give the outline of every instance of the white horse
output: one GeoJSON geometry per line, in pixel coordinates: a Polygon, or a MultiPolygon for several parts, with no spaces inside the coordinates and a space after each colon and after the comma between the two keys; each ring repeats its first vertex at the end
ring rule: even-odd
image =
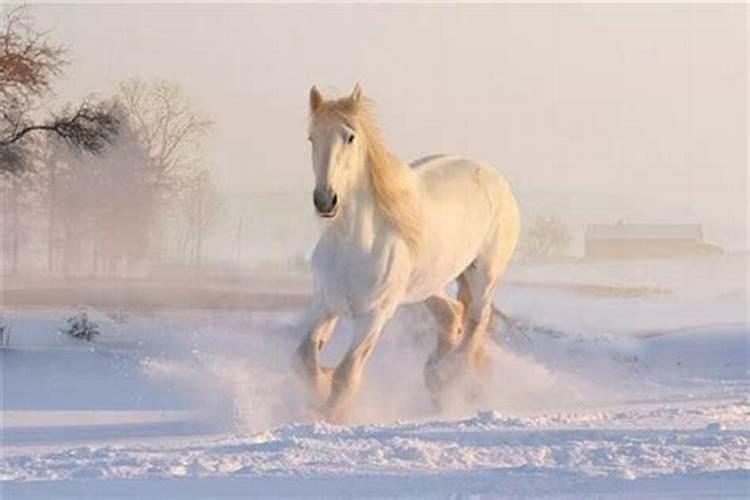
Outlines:
{"type": "Polygon", "coordinates": [[[481,368],[484,358],[483,341],[491,314],[491,303],[497,284],[515,248],[519,232],[519,215],[515,198],[503,177],[492,166],[455,156],[433,155],[407,165],[388,153],[374,122],[370,107],[358,84],[348,97],[327,101],[314,86],[310,92],[310,135],[315,183],[313,198],[318,215],[327,220],[312,257],[315,297],[304,322],[305,337],[297,351],[297,369],[311,384],[320,412],[327,420],[342,421],[357,389],[366,363],[380,337],[382,329],[400,304],[425,302],[440,326],[437,345],[425,365],[425,383],[435,399],[461,368],[481,368]],[[320,367],[318,354],[330,337],[340,317],[352,318],[353,343],[336,369],[320,367]],[[456,279],[458,286],[457,299],[448,295],[445,288],[456,279]]]}

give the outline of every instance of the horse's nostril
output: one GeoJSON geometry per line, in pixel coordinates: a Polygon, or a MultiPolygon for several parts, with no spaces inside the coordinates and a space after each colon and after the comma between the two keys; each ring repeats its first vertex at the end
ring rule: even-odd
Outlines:
{"type": "Polygon", "coordinates": [[[335,209],[337,202],[337,195],[330,189],[315,189],[313,193],[313,198],[314,204],[319,213],[323,215],[331,214],[335,209]]]}

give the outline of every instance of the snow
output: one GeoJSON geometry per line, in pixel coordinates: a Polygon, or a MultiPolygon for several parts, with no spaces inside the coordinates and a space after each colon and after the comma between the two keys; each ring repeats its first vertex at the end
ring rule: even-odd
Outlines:
{"type": "MultiPolygon", "coordinates": [[[[497,318],[490,346],[492,369],[483,381],[468,378],[441,412],[435,412],[422,385],[422,367],[434,340],[430,318],[419,307],[404,308],[389,326],[373,357],[350,426],[311,421],[302,389],[287,364],[300,335],[295,329],[301,310],[184,310],[130,311],[125,322],[92,308],[87,311],[103,333],[91,344],[57,332],[77,309],[21,308],[2,313],[13,330],[10,346],[0,350],[2,384],[0,487],[3,498],[92,498],[341,497],[644,498],[746,498],[750,492],[750,420],[747,256],[727,256],[684,261],[537,265],[512,268],[497,298],[498,307],[510,317],[510,325],[497,318]]],[[[344,328],[323,355],[330,363],[347,347],[349,333],[344,328]]]]}

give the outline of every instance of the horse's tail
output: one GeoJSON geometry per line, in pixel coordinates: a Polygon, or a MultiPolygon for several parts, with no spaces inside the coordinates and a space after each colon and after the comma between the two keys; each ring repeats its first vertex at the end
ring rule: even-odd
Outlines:
{"type": "Polygon", "coordinates": [[[530,329],[527,325],[512,318],[503,312],[492,302],[492,315],[489,327],[495,336],[499,337],[501,333],[496,326],[495,321],[496,317],[498,319],[508,327],[508,330],[519,333],[531,344],[533,343],[528,333],[530,329]]]}

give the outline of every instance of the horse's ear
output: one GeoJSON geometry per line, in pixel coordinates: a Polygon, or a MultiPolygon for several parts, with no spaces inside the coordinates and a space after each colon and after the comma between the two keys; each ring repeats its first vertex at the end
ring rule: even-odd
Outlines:
{"type": "Polygon", "coordinates": [[[309,98],[310,112],[314,113],[319,110],[324,101],[324,99],[322,95],[316,86],[312,86],[310,90],[309,98]]]}
{"type": "Polygon", "coordinates": [[[359,103],[362,97],[362,89],[361,84],[357,83],[354,88],[350,96],[350,100],[355,104],[359,103]]]}

